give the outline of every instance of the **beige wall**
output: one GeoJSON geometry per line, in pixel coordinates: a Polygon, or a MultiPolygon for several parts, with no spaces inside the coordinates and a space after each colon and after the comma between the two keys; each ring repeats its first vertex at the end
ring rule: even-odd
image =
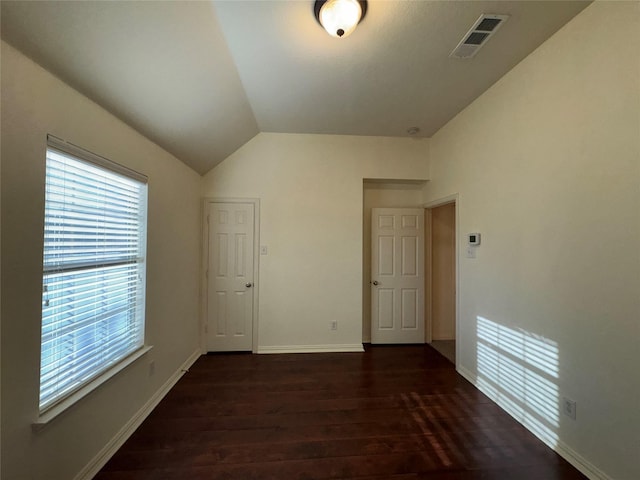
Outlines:
{"type": "Polygon", "coordinates": [[[423,180],[428,176],[428,140],[321,135],[275,134],[261,133],[204,177],[203,195],[211,197],[254,197],[260,199],[261,219],[260,244],[268,246],[269,255],[260,256],[259,303],[259,350],[301,350],[308,347],[331,350],[359,347],[362,342],[362,312],[363,178],[423,180]],[[334,320],[338,321],[338,331],[330,331],[329,323],[334,320]]]}
{"type": "Polygon", "coordinates": [[[614,479],[640,478],[638,447],[640,443],[640,378],[638,374],[640,323],[640,41],[640,2],[597,2],[592,4],[431,138],[432,180],[427,187],[427,202],[459,192],[460,251],[464,250],[466,232],[480,232],[483,239],[475,260],[460,256],[460,312],[458,336],[460,370],[551,444],[614,479]],[[563,395],[577,401],[577,421],[556,413],[563,395]],[[505,342],[499,349],[493,343],[498,336],[505,342]],[[521,387],[527,392],[528,400],[522,401],[521,387]]]}
{"type": "Polygon", "coordinates": [[[2,42],[2,243],[2,478],[13,480],[69,480],[75,477],[198,348],[199,211],[200,177],[182,163],[64,84],[6,44],[2,42]],[[66,139],[147,175],[149,179],[148,241],[146,333],[147,343],[154,346],[151,351],[38,432],[32,432],[31,424],[38,416],[39,370],[45,155],[47,132],[66,139]],[[155,375],[149,375],[149,363],[155,360],[155,375]]]}
{"type": "Polygon", "coordinates": [[[363,187],[363,203],[364,207],[363,230],[363,243],[362,247],[363,257],[363,277],[362,281],[363,303],[362,332],[362,341],[366,343],[371,342],[371,257],[372,245],[371,234],[372,208],[387,207],[422,207],[422,197],[425,183],[412,183],[364,182],[363,187]]]}
{"type": "Polygon", "coordinates": [[[269,255],[260,257],[259,345],[263,350],[314,346],[331,350],[359,345],[366,332],[363,326],[363,188],[364,178],[423,180],[431,176],[423,201],[433,201],[459,192],[459,252],[464,252],[466,232],[482,232],[476,260],[460,256],[459,369],[554,447],[607,477],[624,479],[640,477],[636,459],[640,421],[636,414],[640,390],[637,372],[640,300],[640,83],[640,5],[636,2],[601,2],[583,12],[429,140],[318,135],[259,134],[201,180],[193,171],[3,43],[2,48],[2,439],[2,478],[68,480],[84,467],[198,347],[199,197],[258,197],[261,202],[260,243],[269,247],[269,255]],[[72,141],[150,176],[149,201],[147,337],[154,350],[37,434],[29,426],[37,415],[44,164],[45,137],[48,132],[72,141]],[[578,401],[576,422],[556,413],[562,395],[578,401]],[[508,350],[491,343],[497,337],[516,345],[508,350]],[[503,379],[517,378],[528,398],[503,379]],[[156,374],[149,377],[148,360],[156,361],[156,374]],[[338,332],[328,330],[331,320],[338,320],[338,332]]]}

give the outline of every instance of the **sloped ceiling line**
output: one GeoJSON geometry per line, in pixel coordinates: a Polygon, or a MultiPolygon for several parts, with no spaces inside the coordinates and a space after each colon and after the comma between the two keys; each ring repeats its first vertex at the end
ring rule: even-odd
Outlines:
{"type": "Polygon", "coordinates": [[[331,38],[315,21],[312,1],[252,1],[180,2],[176,1],[70,2],[53,0],[44,2],[1,1],[2,38],[203,175],[261,131],[272,132],[388,136],[406,136],[408,127],[419,126],[421,136],[429,137],[586,6],[588,1],[457,1],[370,1],[367,16],[352,35],[344,39],[331,38]],[[512,17],[477,56],[468,61],[448,58],[460,37],[482,13],[503,13],[512,17]]]}

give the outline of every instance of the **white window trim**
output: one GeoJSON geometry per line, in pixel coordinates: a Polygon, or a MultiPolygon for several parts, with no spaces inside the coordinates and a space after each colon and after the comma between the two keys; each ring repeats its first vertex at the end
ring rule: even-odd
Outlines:
{"type": "Polygon", "coordinates": [[[40,431],[53,420],[59,416],[110,379],[150,351],[154,346],[144,345],[88,383],[50,408],[40,415],[32,424],[33,431],[40,431]]]}
{"type": "Polygon", "coordinates": [[[47,138],[47,144],[48,146],[84,160],[95,164],[101,167],[131,178],[141,183],[148,184],[148,177],[134,170],[130,169],[75,145],[52,135],[48,133],[47,138]]]}
{"type": "MultiPolygon", "coordinates": [[[[32,431],[40,431],[53,420],[58,417],[109,380],[142,357],[152,349],[152,345],[144,344],[137,349],[94,378],[78,389],[43,411],[39,411],[37,419],[32,422],[32,431]]],[[[47,148],[52,148],[92,163],[104,168],[131,178],[147,185],[149,177],[114,162],[52,135],[47,134],[47,148]]]]}

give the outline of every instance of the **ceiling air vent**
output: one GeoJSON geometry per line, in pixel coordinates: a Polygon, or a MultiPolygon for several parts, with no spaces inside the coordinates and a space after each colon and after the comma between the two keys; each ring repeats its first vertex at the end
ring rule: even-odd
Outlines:
{"type": "Polygon", "coordinates": [[[483,14],[474,24],[471,29],[467,32],[457,46],[449,56],[455,58],[472,58],[487,41],[500,27],[509,17],[508,15],[483,14]]]}

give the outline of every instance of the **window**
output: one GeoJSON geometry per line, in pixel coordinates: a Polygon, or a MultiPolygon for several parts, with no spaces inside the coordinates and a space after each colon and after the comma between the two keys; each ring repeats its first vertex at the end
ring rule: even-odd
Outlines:
{"type": "Polygon", "coordinates": [[[46,159],[46,175],[40,384],[40,414],[56,405],[142,348],[144,343],[146,223],[147,183],[146,177],[49,135],[46,159]]]}

